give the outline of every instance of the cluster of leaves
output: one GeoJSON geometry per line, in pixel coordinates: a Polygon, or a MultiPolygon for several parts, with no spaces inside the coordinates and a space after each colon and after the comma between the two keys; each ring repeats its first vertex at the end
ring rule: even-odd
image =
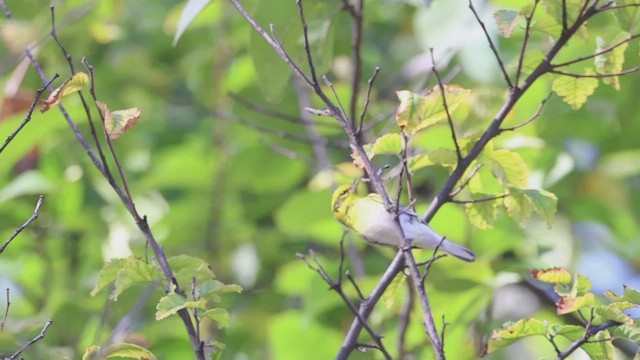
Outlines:
{"type": "Polygon", "coordinates": [[[556,303],[557,315],[565,315],[575,313],[583,322],[579,325],[555,324],[546,321],[533,318],[522,319],[516,322],[509,322],[504,324],[502,329],[494,331],[487,345],[486,353],[492,353],[508,346],[519,340],[534,336],[541,336],[547,339],[556,351],[560,358],[565,358],[579,346],[583,350],[594,360],[614,360],[614,339],[624,339],[640,344],[640,320],[631,317],[624,311],[640,307],[640,292],[626,286],[621,297],[610,291],[605,292],[608,303],[598,299],[591,291],[591,282],[585,275],[577,274],[573,277],[565,268],[552,268],[541,270],[535,269],[531,271],[532,278],[547,284],[554,284],[553,291],[558,297],[556,303]],[[562,351],[556,343],[556,338],[564,338],[574,343],[566,350],[562,351]]]}

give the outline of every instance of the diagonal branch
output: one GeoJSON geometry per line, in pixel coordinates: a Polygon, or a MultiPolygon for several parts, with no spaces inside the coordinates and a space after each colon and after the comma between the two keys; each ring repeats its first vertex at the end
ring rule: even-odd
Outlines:
{"type": "Polygon", "coordinates": [[[40,195],[38,199],[33,212],[29,219],[28,219],[19,227],[18,227],[10,237],[0,248],[0,254],[4,251],[9,244],[28,226],[35,220],[36,220],[39,214],[40,209],[44,200],[44,196],[40,195]]]}

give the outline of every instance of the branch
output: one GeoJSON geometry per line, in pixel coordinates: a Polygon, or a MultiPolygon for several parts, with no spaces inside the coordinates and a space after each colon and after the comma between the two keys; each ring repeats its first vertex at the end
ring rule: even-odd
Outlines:
{"type": "Polygon", "coordinates": [[[42,205],[44,199],[44,195],[39,195],[38,199],[33,212],[30,218],[25,221],[21,226],[17,228],[7,241],[0,247],[0,255],[19,233],[21,233],[30,223],[37,219],[39,212],[40,208],[42,205]]]}
{"type": "Polygon", "coordinates": [[[538,107],[535,113],[530,118],[523,122],[519,124],[509,128],[502,128],[500,132],[513,131],[526,125],[530,123],[540,116],[542,110],[544,106],[551,96],[553,94],[549,93],[546,98],[544,98],[538,107]]]}
{"type": "Polygon", "coordinates": [[[49,81],[43,87],[38,89],[35,97],[33,101],[30,106],[26,116],[21,123],[7,138],[3,144],[0,148],[0,152],[1,154],[9,144],[16,136],[30,121],[34,110],[36,105],[44,92],[51,84],[54,81],[60,76],[56,73],[53,78],[49,81]]]}
{"type": "Polygon", "coordinates": [[[618,42],[612,45],[611,45],[604,49],[593,54],[577,58],[573,60],[555,64],[551,65],[554,69],[571,65],[580,62],[591,59],[609,52],[620,46],[637,38],[640,37],[640,34],[634,34],[625,39],[618,42]]]}
{"type": "Polygon", "coordinates": [[[566,76],[577,78],[607,78],[621,76],[636,72],[640,70],[640,65],[617,73],[599,74],[579,74],[559,71],[555,70],[551,70],[550,73],[566,76]]]}
{"type": "Polygon", "coordinates": [[[449,110],[444,87],[438,72],[435,66],[435,61],[432,48],[430,51],[432,62],[432,71],[435,76],[441,93],[442,101],[445,112],[447,116],[448,123],[451,133],[452,139],[454,143],[456,151],[457,159],[459,162],[462,157],[462,154],[459,146],[453,121],[449,110]]]}
{"type": "Polygon", "coordinates": [[[368,81],[367,94],[365,100],[365,101],[362,112],[361,112],[359,124],[356,131],[356,134],[361,134],[363,129],[363,124],[365,115],[367,111],[370,100],[371,92],[373,84],[380,70],[380,67],[376,66],[373,73],[371,77],[368,81]]]}
{"type": "Polygon", "coordinates": [[[525,21],[526,21],[524,38],[522,44],[520,54],[518,59],[518,63],[516,72],[515,87],[519,87],[520,78],[522,75],[522,68],[526,50],[531,33],[530,32],[532,20],[538,5],[539,0],[534,0],[534,4],[531,13],[525,17],[525,21]]]}
{"type": "Polygon", "coordinates": [[[479,24],[480,24],[491,49],[494,54],[497,61],[500,69],[507,84],[510,89],[514,87],[511,81],[509,76],[506,71],[504,64],[499,54],[497,49],[494,44],[482,20],[481,20],[474,7],[471,0],[468,1],[468,7],[470,8],[479,24]]]}
{"type": "Polygon", "coordinates": [[[361,47],[363,35],[363,28],[364,0],[357,0],[357,4],[355,5],[350,4],[348,0],[342,0],[343,8],[346,9],[352,19],[353,25],[351,45],[352,49],[352,68],[351,95],[349,105],[349,118],[351,121],[351,126],[355,128],[356,126],[356,122],[357,104],[360,91],[360,85],[362,69],[362,64],[361,47]]]}
{"type": "Polygon", "coordinates": [[[309,250],[309,252],[316,265],[315,267],[311,264],[304,254],[297,253],[297,257],[304,261],[310,269],[318,273],[325,282],[329,285],[330,289],[336,292],[355,315],[358,320],[371,336],[376,344],[375,348],[381,351],[387,360],[392,359],[381,340],[381,336],[377,335],[367,322],[365,318],[359,313],[357,308],[344,292],[341,283],[334,281],[322,266],[315,254],[314,250],[309,250]]]}
{"type": "MultiPolygon", "coordinates": [[[[9,360],[13,360],[17,359],[20,354],[29,347],[38,341],[44,338],[46,332],[49,327],[52,323],[52,320],[48,320],[38,335],[19,348],[16,352],[7,358],[5,359],[9,360]]],[[[3,4],[2,0],[1,2],[0,0],[0,4],[3,4]]]]}
{"type": "Polygon", "coordinates": [[[584,344],[588,342],[589,338],[595,335],[599,332],[615,326],[621,325],[621,323],[614,321],[610,320],[596,326],[587,326],[585,333],[582,337],[572,343],[566,350],[559,353],[557,359],[560,360],[568,358],[573,352],[579,348],[584,344]]]}

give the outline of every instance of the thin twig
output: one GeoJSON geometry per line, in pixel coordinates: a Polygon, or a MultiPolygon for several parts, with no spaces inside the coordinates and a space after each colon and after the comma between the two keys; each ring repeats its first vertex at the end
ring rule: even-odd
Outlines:
{"type": "Polygon", "coordinates": [[[549,93],[541,102],[536,111],[530,118],[523,122],[519,124],[512,127],[507,128],[503,128],[502,127],[501,132],[509,131],[512,131],[520,128],[530,123],[540,116],[543,108],[546,103],[549,99],[553,93],[549,93]]]}
{"type": "Polygon", "coordinates": [[[4,326],[8,317],[8,315],[11,303],[10,300],[10,289],[8,288],[6,288],[6,306],[5,310],[4,315],[0,324],[0,332],[3,332],[4,330],[4,326]]]}
{"type": "Polygon", "coordinates": [[[351,91],[351,95],[349,105],[349,118],[351,121],[351,125],[354,129],[356,126],[357,105],[360,92],[360,85],[362,69],[362,61],[361,48],[363,36],[363,26],[364,4],[364,0],[357,0],[356,5],[352,5],[346,0],[342,0],[343,4],[343,8],[347,9],[353,24],[351,44],[352,50],[352,68],[351,91]]]}
{"type": "Polygon", "coordinates": [[[629,37],[607,47],[593,54],[588,55],[577,58],[576,59],[560,63],[552,64],[553,69],[556,69],[562,67],[568,66],[583,61],[592,59],[596,57],[604,54],[610,52],[616,48],[637,38],[640,37],[640,33],[629,36],[629,37]]]}
{"type": "Polygon", "coordinates": [[[31,216],[19,227],[18,227],[10,237],[0,248],[0,255],[6,248],[13,240],[19,234],[32,222],[37,219],[41,207],[44,200],[44,195],[39,195],[38,199],[33,212],[31,216]]]}
{"type": "Polygon", "coordinates": [[[531,23],[539,2],[539,0],[534,0],[534,4],[532,10],[530,14],[525,16],[525,23],[526,21],[525,29],[524,38],[522,43],[517,66],[516,72],[515,87],[518,87],[520,82],[520,78],[522,75],[522,69],[526,50],[531,33],[531,23]]]}
{"type": "Polygon", "coordinates": [[[621,71],[616,73],[598,74],[579,74],[566,72],[555,70],[551,70],[550,73],[577,78],[607,78],[621,76],[640,71],[640,65],[632,68],[621,71]]]}
{"type": "Polygon", "coordinates": [[[371,93],[374,82],[380,70],[380,67],[376,66],[372,75],[368,81],[367,93],[363,107],[360,117],[359,123],[355,134],[361,134],[362,132],[365,115],[367,111],[370,100],[371,93]]]}
{"type": "Polygon", "coordinates": [[[60,76],[56,73],[53,78],[46,83],[43,87],[38,89],[35,97],[31,104],[26,116],[21,123],[7,138],[0,148],[0,152],[1,154],[9,144],[16,136],[30,121],[34,110],[36,105],[39,101],[42,95],[46,89],[50,86],[52,82],[56,80],[60,76]]]}
{"type": "Polygon", "coordinates": [[[506,71],[504,64],[500,56],[498,51],[493,42],[486,28],[484,22],[480,18],[473,5],[471,0],[468,0],[468,7],[470,8],[479,24],[480,24],[491,49],[499,65],[499,67],[507,84],[510,89],[514,87],[508,74],[506,71]]]}
{"type": "Polygon", "coordinates": [[[405,282],[407,286],[408,296],[407,294],[406,300],[401,309],[398,318],[398,340],[397,344],[398,352],[398,359],[404,359],[407,353],[406,344],[406,336],[408,328],[410,324],[411,318],[411,313],[413,309],[415,300],[415,291],[413,287],[409,282],[405,282]]]}
{"type": "Polygon", "coordinates": [[[592,326],[588,327],[582,337],[575,341],[565,350],[559,353],[557,359],[560,360],[568,358],[570,355],[584,344],[588,342],[589,338],[596,335],[599,332],[615,326],[621,325],[621,323],[614,321],[610,320],[596,326],[592,326]]]}
{"type": "Polygon", "coordinates": [[[432,71],[436,78],[438,86],[440,90],[441,94],[442,102],[447,118],[450,129],[451,135],[455,146],[458,162],[462,158],[462,154],[458,142],[455,129],[451,115],[446,98],[445,89],[438,72],[435,66],[435,61],[432,48],[430,51],[432,62],[432,71]]]}
{"type": "Polygon", "coordinates": [[[469,204],[487,202],[505,198],[506,197],[510,195],[507,193],[505,194],[504,194],[477,199],[467,200],[458,200],[452,199],[451,201],[452,203],[461,204],[469,204]]]}
{"type": "Polygon", "coordinates": [[[13,360],[17,359],[20,354],[29,347],[38,341],[44,338],[46,332],[49,327],[52,323],[53,322],[52,320],[48,320],[38,335],[19,348],[16,352],[7,358],[5,359],[9,360],[13,360]]]}

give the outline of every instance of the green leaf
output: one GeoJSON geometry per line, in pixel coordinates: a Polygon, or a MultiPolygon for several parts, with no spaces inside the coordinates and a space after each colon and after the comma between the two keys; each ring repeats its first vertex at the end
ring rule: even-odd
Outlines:
{"type": "MultiPolygon", "coordinates": [[[[443,121],[447,120],[447,115],[443,102],[442,94],[439,86],[435,86],[427,95],[423,96],[407,91],[398,91],[397,93],[400,103],[396,113],[396,122],[402,130],[412,134],[443,121]]],[[[449,85],[444,87],[449,114],[452,114],[463,105],[468,104],[472,93],[471,91],[455,85],[449,85]]]]}
{"type": "Polygon", "coordinates": [[[582,345],[581,348],[583,350],[588,354],[591,359],[606,360],[615,360],[615,349],[613,344],[611,340],[611,336],[608,330],[603,331],[599,332],[594,336],[590,338],[590,341],[582,345]]]}
{"type": "Polygon", "coordinates": [[[220,301],[220,297],[218,295],[225,293],[233,292],[238,293],[242,292],[242,288],[238,285],[234,284],[225,284],[219,281],[215,280],[207,280],[207,281],[200,283],[196,286],[196,294],[198,298],[203,298],[209,301],[218,302],[220,301]]]}
{"type": "Polygon", "coordinates": [[[43,103],[40,109],[41,112],[47,112],[50,108],[56,106],[64,98],[83,89],[88,88],[90,82],[89,78],[87,74],[83,72],[78,72],[70,78],[66,80],[63,84],[54,90],[48,97],[48,98],[42,101],[43,103]]]}
{"type": "Polygon", "coordinates": [[[110,296],[112,300],[116,301],[118,297],[123,291],[132,286],[140,284],[156,283],[158,284],[162,283],[164,279],[160,270],[155,266],[135,258],[128,258],[118,272],[113,291],[110,296]]]}
{"type": "Polygon", "coordinates": [[[562,297],[556,302],[557,314],[560,315],[566,314],[577,311],[585,307],[594,305],[595,301],[595,297],[592,293],[588,293],[582,296],[566,296],[562,297]]]}
{"type": "Polygon", "coordinates": [[[566,3],[565,9],[566,13],[567,26],[570,27],[574,24],[578,17],[580,9],[582,9],[583,0],[562,0],[564,1],[556,0],[544,0],[543,2],[546,13],[550,15],[558,24],[563,24],[563,3],[566,3]]]}
{"type": "Polygon", "coordinates": [[[179,284],[191,284],[193,279],[195,278],[196,284],[201,283],[215,278],[215,275],[207,262],[199,258],[186,255],[179,255],[167,259],[173,271],[174,276],[179,284]]]}
{"type": "Polygon", "coordinates": [[[620,7],[614,10],[615,15],[621,28],[628,33],[632,34],[636,33],[640,24],[640,6],[633,6],[638,2],[635,0],[616,0],[615,5],[620,7]]]}
{"type": "Polygon", "coordinates": [[[230,320],[230,316],[227,310],[218,308],[209,309],[201,313],[202,318],[207,317],[211,319],[216,322],[218,328],[225,328],[229,326],[230,320]]]}
{"type": "Polygon", "coordinates": [[[587,293],[591,288],[592,284],[589,278],[583,275],[577,273],[574,285],[574,286],[578,295],[582,295],[587,293]]]}
{"type": "Polygon", "coordinates": [[[522,319],[515,323],[504,323],[502,330],[495,330],[492,334],[487,346],[486,354],[488,354],[508,346],[520,339],[531,336],[541,335],[543,336],[547,334],[547,325],[543,321],[531,318],[527,319],[522,319]]]}
{"type": "Polygon", "coordinates": [[[487,160],[486,163],[499,181],[505,186],[524,187],[526,184],[529,172],[529,169],[526,163],[518,153],[505,149],[499,149],[486,155],[487,160]]]}
{"type": "Polygon", "coordinates": [[[636,290],[626,286],[624,286],[624,294],[623,296],[624,300],[636,305],[640,305],[640,292],[636,290]]]}
{"type": "Polygon", "coordinates": [[[620,323],[629,325],[633,325],[634,320],[622,311],[636,307],[632,304],[627,302],[614,302],[607,305],[599,306],[595,308],[594,313],[603,319],[603,322],[608,320],[615,321],[620,323]]]}
{"type": "Polygon", "coordinates": [[[154,360],[156,358],[152,352],[138,345],[127,343],[121,343],[117,344],[113,344],[103,348],[97,345],[93,345],[87,349],[85,351],[81,360],[91,360],[115,358],[125,358],[143,360],[154,360]]]}
{"type": "Polygon", "coordinates": [[[530,272],[533,278],[539,281],[547,283],[551,283],[558,284],[556,283],[565,284],[569,284],[571,281],[571,275],[565,268],[557,267],[545,269],[532,269],[530,272]]]}
{"type": "Polygon", "coordinates": [[[132,108],[124,110],[110,111],[106,104],[98,101],[96,103],[102,112],[104,117],[104,125],[110,140],[117,140],[122,134],[136,125],[141,115],[141,114],[138,108],[132,108]]]}
{"type": "Polygon", "coordinates": [[[401,285],[405,283],[406,277],[403,272],[399,272],[394,278],[387,288],[383,294],[382,298],[387,309],[389,309],[392,307],[395,300],[395,296],[397,292],[401,285]]]}
{"type": "Polygon", "coordinates": [[[505,38],[509,38],[513,32],[517,27],[521,18],[520,12],[509,10],[499,10],[494,13],[493,17],[499,30],[505,38]]]}
{"type": "Polygon", "coordinates": [[[389,133],[377,138],[374,144],[368,144],[363,147],[370,159],[377,155],[381,155],[385,154],[390,155],[397,155],[401,153],[403,149],[403,144],[404,140],[400,134],[393,133],[389,133]]]}
{"type": "Polygon", "coordinates": [[[640,343],[640,326],[638,326],[637,321],[632,324],[624,324],[614,327],[610,329],[611,335],[617,338],[622,338],[627,339],[636,343],[640,343]]]}
{"type": "MultiPolygon", "coordinates": [[[[482,202],[470,203],[466,203],[465,206],[469,221],[475,226],[480,229],[491,229],[498,215],[498,203],[495,201],[480,201],[482,202]]],[[[486,194],[473,194],[474,199],[478,199],[487,198],[491,196],[486,194]]]]}
{"type": "Polygon", "coordinates": [[[549,227],[553,225],[555,214],[557,210],[557,198],[554,194],[542,189],[527,189],[509,188],[509,195],[503,202],[508,214],[522,225],[524,225],[533,211],[540,215],[546,222],[549,227]]]}
{"type": "Polygon", "coordinates": [[[161,298],[158,303],[156,307],[156,314],[155,316],[156,320],[161,320],[175,314],[179,311],[183,309],[206,309],[207,303],[206,299],[201,299],[193,301],[189,301],[184,297],[175,293],[170,293],[161,298]]]}
{"type": "MultiPolygon", "coordinates": [[[[593,94],[598,85],[598,82],[596,78],[564,76],[558,75],[552,84],[552,90],[558,95],[564,99],[562,100],[576,110],[580,109],[589,96],[593,94]]],[[[592,75],[593,73],[589,68],[585,72],[586,75],[592,75]]]]}
{"type": "Polygon", "coordinates": [[[434,165],[439,165],[451,169],[457,164],[457,155],[454,149],[439,148],[441,149],[435,149],[412,157],[407,160],[407,165],[410,172],[414,172],[422,168],[434,165]]]}
{"type": "MultiPolygon", "coordinates": [[[[596,72],[599,74],[611,74],[620,73],[623,69],[625,58],[624,54],[628,46],[628,43],[624,43],[607,52],[606,52],[595,57],[596,72]]],[[[616,90],[620,90],[619,76],[615,76],[602,78],[604,83],[609,85],[616,90]]],[[[606,42],[601,37],[597,37],[597,47],[596,52],[600,52],[612,45],[606,42]]],[[[621,33],[613,39],[612,44],[615,44],[625,39],[629,39],[629,35],[625,33],[621,33]]]]}
{"type": "Polygon", "coordinates": [[[129,259],[113,259],[105,264],[100,271],[94,288],[89,295],[96,296],[99,291],[115,282],[119,271],[129,259]]]}

